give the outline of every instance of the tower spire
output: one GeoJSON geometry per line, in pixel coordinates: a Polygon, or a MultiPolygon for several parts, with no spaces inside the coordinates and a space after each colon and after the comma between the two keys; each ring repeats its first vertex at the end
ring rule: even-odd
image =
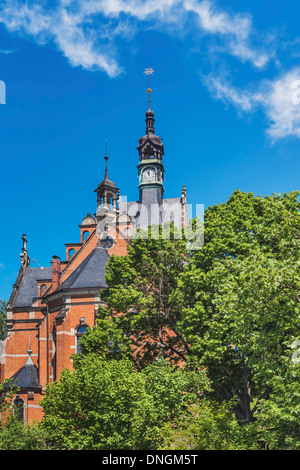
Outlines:
{"type": "Polygon", "coordinates": [[[146,133],[147,135],[151,134],[154,134],[154,113],[151,109],[151,96],[152,90],[150,87],[150,76],[154,73],[154,69],[152,68],[146,68],[144,72],[145,75],[148,76],[148,87],[147,91],[148,95],[148,110],[145,115],[146,115],[146,133]]]}

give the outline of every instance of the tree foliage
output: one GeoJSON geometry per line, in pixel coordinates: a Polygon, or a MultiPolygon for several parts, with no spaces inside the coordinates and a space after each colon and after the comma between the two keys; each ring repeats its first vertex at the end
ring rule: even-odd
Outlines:
{"type": "Polygon", "coordinates": [[[11,404],[11,400],[18,389],[16,388],[10,379],[7,379],[0,383],[0,413],[2,413],[8,410],[11,404]]]}
{"type": "MultiPolygon", "coordinates": [[[[159,435],[158,431],[166,421],[179,416],[185,410],[186,404],[195,390],[195,383],[192,387],[188,371],[180,373],[163,361],[159,361],[140,372],[136,371],[131,361],[127,359],[112,360],[108,361],[95,354],[76,357],[74,371],[64,370],[59,380],[49,385],[42,403],[45,416],[40,424],[47,435],[47,445],[54,449],[103,449],[107,450],[124,449],[155,449],[159,441],[159,435]]],[[[207,379],[203,376],[202,380],[203,388],[208,387],[207,379]]],[[[200,383],[198,380],[197,389],[200,383]]]]}
{"type": "Polygon", "coordinates": [[[99,309],[96,326],[89,329],[81,339],[81,353],[74,356],[74,371],[64,370],[58,381],[48,385],[42,404],[45,416],[40,425],[46,436],[47,447],[55,449],[182,449],[209,450],[300,449],[300,443],[300,360],[299,356],[300,306],[300,207],[297,192],[262,197],[236,190],[226,203],[209,207],[205,212],[205,244],[190,252],[185,238],[178,236],[173,225],[167,238],[162,227],[147,237],[141,232],[133,240],[126,257],[111,256],[107,266],[106,280],[109,288],[101,292],[102,305],[99,309]]]}
{"type": "Polygon", "coordinates": [[[300,288],[299,270],[300,224],[298,192],[262,197],[236,190],[226,203],[210,207],[205,212],[205,242],[203,247],[189,253],[183,240],[164,239],[160,237],[134,240],[127,258],[112,257],[108,265],[107,275],[108,289],[101,295],[106,304],[102,309],[102,314],[106,321],[114,322],[116,343],[123,347],[123,354],[132,355],[142,369],[159,354],[184,362],[189,357],[194,357],[206,370],[215,392],[215,396],[230,403],[239,424],[259,423],[263,417],[270,430],[280,407],[279,383],[285,381],[286,390],[290,390],[290,395],[286,395],[286,402],[291,404],[282,423],[282,430],[292,425],[295,432],[294,440],[298,440],[298,433],[293,423],[297,396],[292,394],[298,381],[294,377],[291,346],[299,336],[299,310],[300,288]]]}
{"type": "Polygon", "coordinates": [[[204,398],[189,407],[189,413],[182,417],[178,418],[172,422],[170,421],[164,424],[161,430],[162,440],[159,449],[162,450],[223,450],[262,450],[262,440],[265,431],[261,426],[253,423],[247,426],[240,426],[228,406],[228,403],[223,402],[220,404],[210,399],[204,398]]]}
{"type": "MultiPolygon", "coordinates": [[[[101,308],[101,318],[113,318],[127,345],[131,342],[131,351],[134,351],[134,358],[136,365],[141,368],[150,363],[160,354],[176,361],[185,361],[189,346],[178,327],[178,323],[181,313],[181,307],[178,303],[175,295],[180,275],[184,270],[189,258],[185,240],[176,233],[176,229],[172,226],[166,239],[164,230],[158,228],[155,233],[149,231],[149,236],[145,240],[145,233],[139,232],[128,250],[128,256],[124,257],[111,256],[107,267],[106,280],[109,288],[101,292],[101,297],[106,306],[101,308]]],[[[121,342],[120,347],[125,344],[121,342]]]]}
{"type": "Polygon", "coordinates": [[[261,408],[262,401],[268,398],[281,379],[286,376],[291,364],[291,344],[298,338],[300,325],[299,308],[300,295],[299,258],[300,223],[298,193],[293,193],[263,198],[244,193],[235,192],[228,202],[208,209],[205,216],[205,243],[203,248],[196,253],[181,279],[178,294],[183,307],[180,328],[190,344],[190,353],[198,357],[201,364],[206,367],[216,393],[222,399],[235,399],[234,409],[239,422],[253,422],[261,408]]]}
{"type": "Polygon", "coordinates": [[[43,431],[37,424],[33,424],[29,425],[23,423],[18,420],[17,416],[11,414],[9,418],[5,422],[1,424],[0,431],[0,450],[45,450],[45,435],[43,431]]]}

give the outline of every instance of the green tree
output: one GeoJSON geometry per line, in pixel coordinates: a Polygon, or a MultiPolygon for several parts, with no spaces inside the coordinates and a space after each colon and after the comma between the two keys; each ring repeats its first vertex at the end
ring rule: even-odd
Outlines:
{"type": "Polygon", "coordinates": [[[6,422],[1,424],[0,431],[0,450],[41,450],[45,449],[45,436],[43,430],[36,424],[32,424],[28,425],[23,423],[19,421],[17,417],[12,414],[6,422]]]}
{"type": "Polygon", "coordinates": [[[45,448],[44,441],[45,438],[42,430],[35,424],[27,425],[18,420],[18,415],[14,413],[14,410],[12,404],[12,399],[19,390],[11,379],[8,379],[0,384],[0,411],[1,415],[0,432],[0,450],[39,450],[45,448]]]}
{"type": "MultiPolygon", "coordinates": [[[[146,240],[144,232],[138,232],[136,237],[128,248],[128,256],[123,257],[111,256],[107,266],[106,277],[108,288],[101,292],[101,297],[107,306],[99,309],[102,323],[109,329],[116,351],[119,340],[119,349],[134,352],[135,364],[141,368],[150,363],[160,354],[176,361],[184,362],[189,348],[188,344],[178,327],[178,321],[181,315],[181,307],[178,303],[175,295],[180,275],[184,270],[189,258],[185,239],[180,238],[181,234],[172,226],[150,229],[146,240]]],[[[103,334],[98,329],[85,338],[89,341],[89,351],[103,348],[103,334]]]]}
{"type": "Polygon", "coordinates": [[[290,361],[287,361],[286,373],[278,377],[268,400],[264,400],[261,404],[259,420],[261,425],[265,430],[265,440],[268,444],[269,448],[273,450],[300,450],[300,397],[299,392],[300,374],[299,363],[295,363],[291,366],[290,361]]]}
{"type": "Polygon", "coordinates": [[[299,258],[300,223],[298,193],[262,197],[236,191],[226,203],[208,208],[205,214],[205,243],[202,249],[196,252],[188,268],[181,277],[178,292],[178,303],[182,305],[182,320],[179,327],[190,344],[190,354],[195,355],[206,369],[217,396],[223,400],[235,400],[234,410],[239,423],[249,423],[257,419],[263,403],[271,394],[280,380],[286,377],[291,359],[291,344],[298,339],[300,323],[299,310],[300,291],[299,258]]]}
{"type": "Polygon", "coordinates": [[[237,421],[234,415],[230,410],[227,402],[217,403],[215,401],[205,398],[189,406],[188,413],[176,419],[172,422],[168,422],[164,424],[161,430],[162,441],[159,447],[160,450],[261,450],[262,448],[260,441],[264,435],[264,429],[255,423],[247,426],[240,426],[237,421]]]}
{"type": "MultiPolygon", "coordinates": [[[[74,371],[64,370],[59,381],[52,383],[47,387],[46,394],[42,402],[44,417],[41,423],[41,428],[47,433],[47,445],[54,449],[102,449],[106,450],[121,449],[156,449],[160,439],[159,431],[165,422],[180,415],[185,409],[186,403],[193,391],[187,373],[180,373],[167,364],[159,361],[142,372],[135,371],[133,364],[129,359],[108,360],[94,353],[86,356],[80,355],[74,359],[74,371]],[[191,388],[189,393],[183,392],[191,388]]],[[[207,379],[203,379],[203,385],[207,383],[207,379]]]]}
{"type": "MultiPolygon", "coordinates": [[[[269,444],[273,448],[298,448],[299,432],[296,424],[299,402],[297,391],[299,364],[292,364],[292,346],[299,338],[299,318],[300,280],[299,276],[300,248],[300,224],[298,192],[262,197],[236,191],[226,203],[208,208],[205,213],[205,245],[189,253],[185,240],[172,236],[166,239],[161,228],[154,238],[137,237],[129,248],[127,257],[110,257],[106,277],[109,288],[100,295],[107,306],[100,308],[98,325],[87,333],[82,342],[84,354],[100,353],[102,358],[120,359],[127,357],[133,360],[137,370],[142,370],[156,359],[166,357],[183,364],[193,358],[206,370],[217,398],[226,401],[227,414],[213,425],[218,429],[232,428],[232,435],[224,446],[230,446],[239,439],[237,430],[242,429],[239,424],[247,424],[239,436],[247,441],[244,448],[254,448],[256,440],[262,446],[269,444]],[[232,409],[238,421],[232,424],[232,409]]],[[[206,426],[214,412],[203,407],[201,413],[206,413],[206,426]]],[[[197,442],[205,441],[199,429],[197,442]]],[[[170,419],[177,419],[170,413],[170,419]]],[[[222,445],[216,441],[215,447],[222,445]]]]}
{"type": "Polygon", "coordinates": [[[11,400],[18,389],[13,384],[10,379],[7,379],[1,383],[0,384],[0,413],[4,413],[3,412],[8,410],[10,406],[11,402],[11,400]]]}

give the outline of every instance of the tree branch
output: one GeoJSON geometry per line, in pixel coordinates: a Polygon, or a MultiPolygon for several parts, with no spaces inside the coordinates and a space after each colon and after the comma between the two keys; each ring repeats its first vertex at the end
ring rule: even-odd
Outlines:
{"type": "Polygon", "coordinates": [[[256,411],[261,400],[268,397],[268,396],[271,392],[272,391],[272,387],[268,387],[263,393],[257,400],[255,405],[252,410],[252,413],[256,413],[254,412],[256,411]]]}

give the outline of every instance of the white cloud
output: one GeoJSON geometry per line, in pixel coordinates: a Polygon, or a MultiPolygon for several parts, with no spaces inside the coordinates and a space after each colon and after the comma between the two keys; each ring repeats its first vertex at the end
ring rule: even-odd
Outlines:
{"type": "Polygon", "coordinates": [[[34,4],[30,6],[27,4],[11,0],[5,2],[0,13],[0,22],[4,23],[9,31],[14,31],[25,32],[30,35],[34,36],[38,36],[40,33],[49,29],[51,22],[51,17],[44,11],[40,5],[34,4]]]}
{"type": "Polygon", "coordinates": [[[268,88],[264,96],[262,103],[265,109],[270,125],[267,133],[274,139],[290,136],[300,137],[300,107],[299,94],[300,72],[300,68],[298,67],[286,73],[281,77],[271,82],[267,82],[268,88]]]}
{"type": "Polygon", "coordinates": [[[182,1],[178,0],[93,0],[89,2],[85,2],[84,0],[78,0],[81,6],[82,11],[85,11],[86,14],[90,14],[101,13],[106,16],[111,16],[118,17],[121,13],[130,15],[139,19],[140,20],[144,20],[150,17],[159,15],[166,20],[171,21],[167,17],[171,12],[173,8],[182,4],[182,1]]]}
{"type": "Polygon", "coordinates": [[[199,2],[195,0],[185,0],[184,5],[187,11],[192,11],[197,15],[200,28],[208,33],[221,35],[226,42],[225,47],[228,53],[238,58],[243,61],[249,61],[258,68],[263,67],[270,60],[271,55],[261,50],[261,47],[257,47],[251,46],[251,41],[255,36],[255,32],[253,26],[251,17],[248,15],[235,14],[231,15],[228,13],[216,8],[215,4],[210,1],[206,0],[199,2]]]}
{"type": "Polygon", "coordinates": [[[12,53],[16,51],[14,50],[0,49],[0,54],[10,54],[12,53]]]}
{"type": "Polygon", "coordinates": [[[103,46],[101,51],[95,45],[97,42],[97,35],[95,30],[84,30],[82,22],[83,18],[70,13],[63,8],[58,16],[58,21],[52,25],[51,30],[54,36],[54,40],[58,47],[69,60],[72,66],[81,66],[86,69],[90,70],[94,68],[100,69],[104,71],[110,76],[115,76],[119,74],[121,70],[114,59],[110,57],[103,46]]]}
{"type": "Polygon", "coordinates": [[[300,67],[297,67],[272,80],[262,80],[255,85],[255,91],[253,91],[254,86],[244,89],[240,89],[234,86],[227,80],[221,77],[209,76],[205,77],[205,83],[209,90],[215,98],[231,104],[240,111],[248,113],[257,110],[258,108],[263,109],[268,121],[268,127],[266,131],[273,141],[290,136],[294,136],[300,139],[300,67]]]}
{"type": "Polygon", "coordinates": [[[17,31],[18,33],[33,37],[39,44],[43,44],[47,43],[51,40],[55,42],[59,49],[70,62],[72,66],[81,66],[87,69],[97,68],[103,70],[110,76],[116,76],[121,70],[114,59],[110,57],[109,51],[109,47],[102,46],[102,50],[96,46],[97,37],[96,30],[85,28],[85,19],[82,14],[69,12],[62,3],[55,10],[47,11],[40,5],[36,4],[29,5],[14,1],[8,0],[5,8],[3,8],[0,14],[0,22],[4,23],[9,31],[17,31]]]}
{"type": "Polygon", "coordinates": [[[70,62],[72,66],[81,66],[87,69],[97,68],[103,70],[110,76],[117,76],[123,68],[117,64],[114,43],[116,36],[132,37],[136,31],[141,30],[146,27],[154,29],[158,27],[171,28],[175,26],[183,31],[188,22],[189,14],[194,16],[199,33],[213,36],[217,35],[222,37],[223,53],[232,55],[243,61],[248,61],[257,67],[263,67],[270,59],[270,55],[265,52],[261,51],[261,47],[254,47],[250,42],[256,36],[250,15],[230,14],[216,7],[212,1],[204,0],[65,0],[59,0],[55,7],[47,9],[41,3],[33,3],[27,4],[20,0],[6,0],[0,14],[0,22],[4,23],[8,30],[32,37],[41,44],[54,41],[59,49],[70,62]]]}
{"type": "Polygon", "coordinates": [[[239,110],[246,112],[250,112],[254,110],[255,106],[261,101],[261,93],[253,93],[248,90],[242,90],[235,87],[229,82],[229,80],[223,77],[213,76],[204,77],[204,82],[207,87],[212,95],[217,99],[222,101],[225,103],[229,103],[235,106],[239,110]]]}

